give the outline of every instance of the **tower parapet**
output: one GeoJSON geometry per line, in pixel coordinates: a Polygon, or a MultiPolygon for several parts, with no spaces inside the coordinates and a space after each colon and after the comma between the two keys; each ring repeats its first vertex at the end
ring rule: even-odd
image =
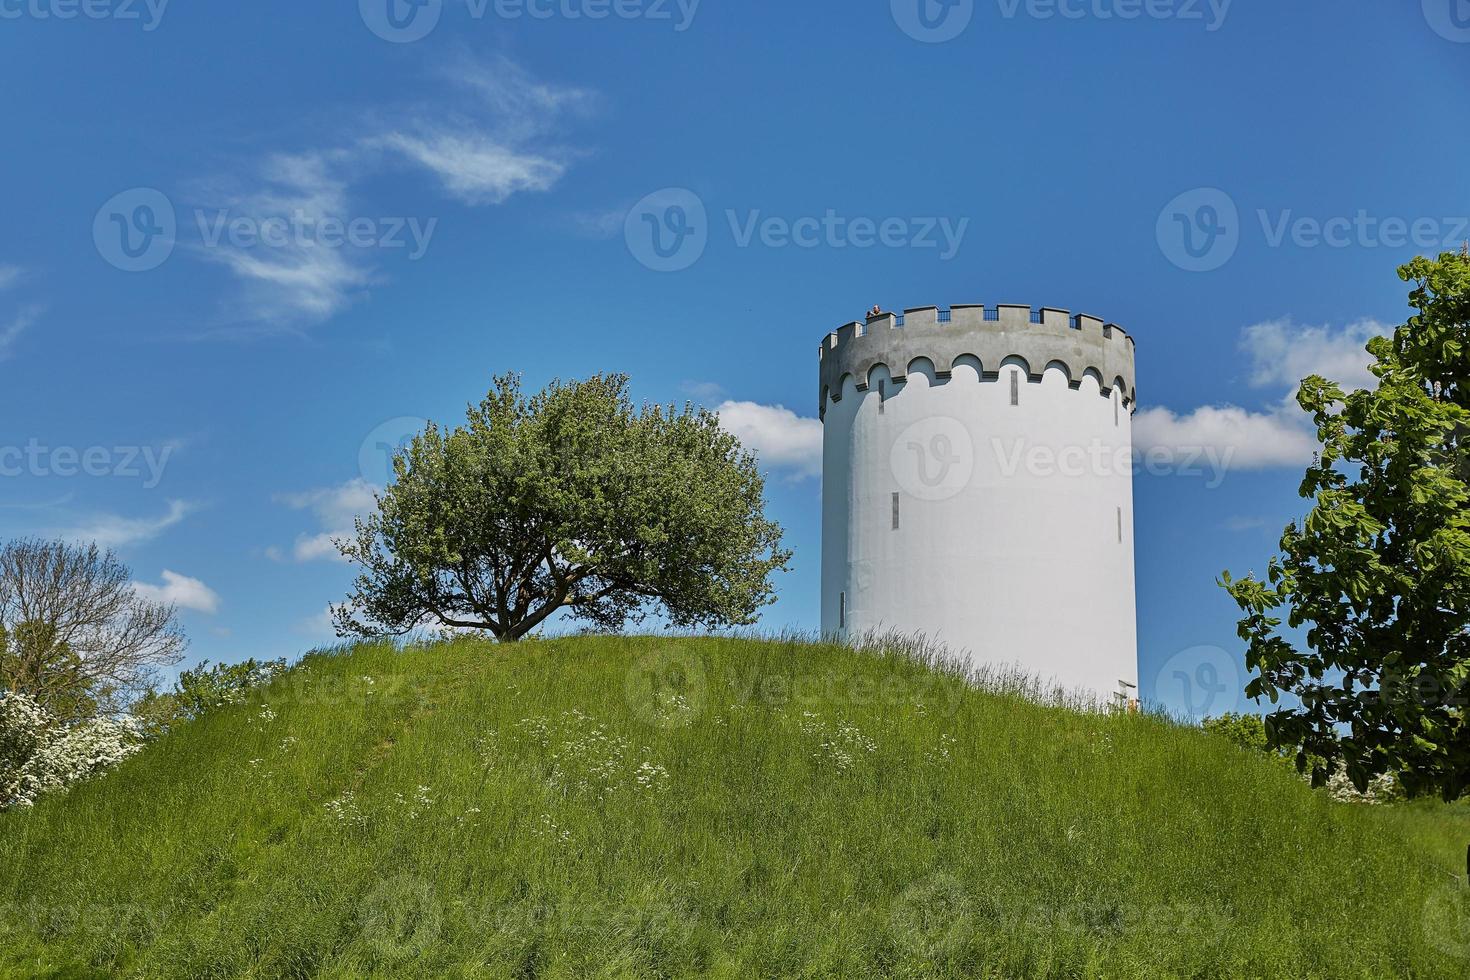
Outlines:
{"type": "Polygon", "coordinates": [[[843,378],[851,375],[858,390],[865,390],[872,369],[883,364],[896,382],[906,378],[910,363],[927,358],[941,378],[947,377],[959,357],[977,358],[987,377],[993,377],[1006,358],[1024,359],[1033,378],[1039,377],[1049,364],[1061,363],[1075,388],[1086,373],[1096,373],[1102,392],[1110,396],[1114,385],[1121,386],[1124,405],[1135,403],[1135,342],[1121,327],[1086,314],[1073,315],[1065,309],[1002,304],[997,306],[957,305],[946,310],[931,306],[905,310],[903,314],[881,313],[842,326],[825,337],[819,349],[820,414],[825,414],[828,400],[841,400],[843,378]]]}

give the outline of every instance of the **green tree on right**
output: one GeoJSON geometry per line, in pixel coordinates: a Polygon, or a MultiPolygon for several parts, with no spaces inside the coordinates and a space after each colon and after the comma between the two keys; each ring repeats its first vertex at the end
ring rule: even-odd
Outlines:
{"type": "Polygon", "coordinates": [[[1457,799],[1470,787],[1470,454],[1470,256],[1463,252],[1413,260],[1398,271],[1413,287],[1409,303],[1418,311],[1390,337],[1369,342],[1377,388],[1350,392],[1317,375],[1304,380],[1297,401],[1313,416],[1322,448],[1301,483],[1300,494],[1314,503],[1304,522],[1287,525],[1264,580],[1222,575],[1221,583],[1245,612],[1237,631],[1247,643],[1246,663],[1255,673],[1245,693],[1279,704],[1282,694],[1294,696],[1300,706],[1279,707],[1265,718],[1269,745],[1294,752],[1297,767],[1323,786],[1340,761],[1360,793],[1378,775],[1397,772],[1405,793],[1457,799]],[[1282,634],[1282,627],[1306,632],[1302,650],[1282,634]]]}

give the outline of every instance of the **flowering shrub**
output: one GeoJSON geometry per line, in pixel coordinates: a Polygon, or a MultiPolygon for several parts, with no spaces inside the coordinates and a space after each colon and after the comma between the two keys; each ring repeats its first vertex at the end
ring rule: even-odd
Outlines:
{"type": "Polygon", "coordinates": [[[117,718],[99,717],[71,725],[58,724],[34,699],[20,693],[6,692],[0,695],[0,809],[31,806],[42,793],[65,789],[119,763],[141,749],[145,738],[137,721],[127,715],[117,718]]]}
{"type": "Polygon", "coordinates": [[[1345,765],[1339,762],[1337,767],[1329,777],[1324,788],[1335,801],[1347,803],[1365,803],[1372,804],[1395,801],[1403,797],[1402,788],[1395,773],[1384,773],[1371,780],[1363,793],[1359,793],[1347,775],[1345,765]]]}

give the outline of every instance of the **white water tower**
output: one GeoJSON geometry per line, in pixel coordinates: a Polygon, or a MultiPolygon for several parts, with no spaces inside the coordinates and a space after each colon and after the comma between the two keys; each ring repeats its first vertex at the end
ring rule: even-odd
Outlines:
{"type": "Polygon", "coordinates": [[[1001,305],[910,308],[901,316],[879,312],[828,335],[820,349],[820,409],[824,425],[821,625],[826,633],[853,638],[871,630],[921,632],[980,664],[1014,666],[1051,683],[1110,702],[1138,681],[1133,538],[1131,415],[1135,403],[1134,342],[1119,326],[1059,309],[1001,305]]]}

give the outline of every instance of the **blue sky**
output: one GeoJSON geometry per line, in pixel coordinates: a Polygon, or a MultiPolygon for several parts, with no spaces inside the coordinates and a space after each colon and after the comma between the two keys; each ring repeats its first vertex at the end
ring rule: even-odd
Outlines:
{"type": "Polygon", "coordinates": [[[352,576],[326,546],[384,473],[379,450],[424,418],[454,422],[499,371],[522,371],[528,385],[605,370],[630,373],[638,398],[708,403],[763,454],[771,504],[797,557],[762,625],[816,627],[819,552],[815,351],[822,334],[870,308],[1005,302],[1065,307],[1121,323],[1138,339],[1139,443],[1169,461],[1135,483],[1143,692],[1175,706],[1239,668],[1232,606],[1213,581],[1221,569],[1262,569],[1282,525],[1303,509],[1294,491],[1311,444],[1288,400],[1294,379],[1314,371],[1361,378],[1363,339],[1406,317],[1397,264],[1470,236],[1470,131],[1462,124],[1470,63],[1470,1],[1277,3],[1180,0],[899,0],[836,5],[716,0],[391,0],[217,4],[122,0],[0,0],[0,61],[8,142],[0,173],[10,234],[0,248],[0,533],[96,538],[116,548],[155,593],[179,601],[195,659],[290,656],[332,637],[322,614],[352,576]],[[644,214],[663,230],[662,256],[644,214]]]}

